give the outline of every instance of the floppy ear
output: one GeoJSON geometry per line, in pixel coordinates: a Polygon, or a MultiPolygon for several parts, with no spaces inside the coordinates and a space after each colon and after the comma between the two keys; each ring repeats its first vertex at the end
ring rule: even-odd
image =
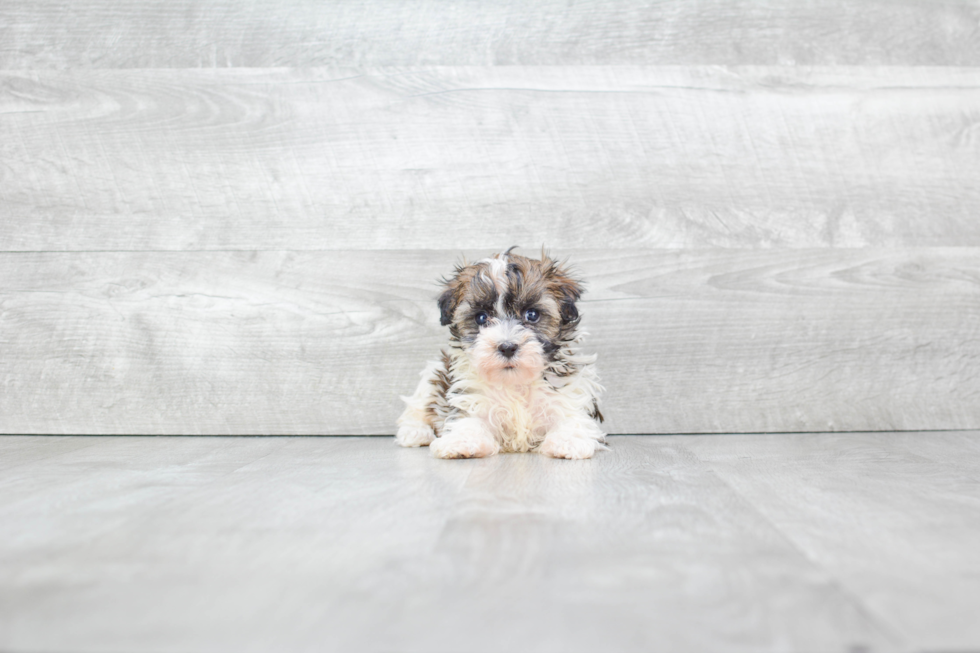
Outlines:
{"type": "Polygon", "coordinates": [[[558,303],[563,326],[573,326],[578,323],[580,316],[575,303],[580,299],[583,289],[582,283],[572,277],[572,273],[566,265],[555,261],[543,254],[543,259],[549,267],[547,275],[553,293],[558,303]]]}
{"type": "Polygon", "coordinates": [[[564,324],[569,324],[578,321],[580,317],[575,303],[577,301],[577,297],[575,298],[567,298],[561,305],[561,316],[564,324]]]}
{"type": "Polygon", "coordinates": [[[443,327],[452,324],[454,314],[464,295],[465,277],[472,276],[472,268],[465,263],[456,265],[453,275],[442,279],[444,290],[440,295],[437,302],[440,310],[440,322],[443,327]]]}
{"type": "Polygon", "coordinates": [[[450,287],[445,290],[440,296],[438,300],[438,304],[441,313],[440,322],[443,327],[451,324],[455,310],[459,303],[456,299],[456,292],[454,288],[450,287]]]}
{"type": "Polygon", "coordinates": [[[567,281],[560,281],[558,285],[561,295],[559,301],[560,313],[564,325],[577,323],[580,317],[576,304],[581,295],[581,285],[575,280],[568,278],[567,281]]]}

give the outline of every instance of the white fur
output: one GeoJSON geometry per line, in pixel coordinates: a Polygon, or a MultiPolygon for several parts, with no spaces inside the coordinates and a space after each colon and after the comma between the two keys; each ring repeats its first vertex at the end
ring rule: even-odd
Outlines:
{"type": "Polygon", "coordinates": [[[486,263],[489,267],[489,274],[496,287],[501,299],[506,291],[507,279],[507,260],[504,258],[491,257],[491,258],[482,259],[479,263],[486,263]]]}
{"type": "Polygon", "coordinates": [[[426,421],[426,409],[431,400],[432,382],[441,364],[437,361],[430,361],[420,374],[420,381],[414,394],[409,397],[400,397],[407,407],[397,422],[399,428],[396,435],[396,442],[400,445],[406,447],[413,447],[428,446],[435,438],[435,434],[432,428],[426,421]]]}
{"type": "Polygon", "coordinates": [[[564,377],[544,375],[528,378],[515,374],[522,381],[515,383],[498,370],[497,375],[480,373],[480,354],[471,355],[459,348],[450,353],[452,371],[455,381],[449,392],[448,406],[466,416],[449,422],[441,436],[436,438],[432,429],[425,421],[425,408],[431,400],[431,381],[442,362],[431,361],[422,372],[418,388],[411,397],[402,397],[408,406],[400,419],[396,443],[408,447],[429,445],[434,456],[445,458],[482,457],[501,452],[536,452],[558,458],[588,458],[604,447],[605,434],[589,414],[593,401],[602,391],[592,362],[595,356],[573,357],[580,366],[576,374],[564,377]]]}
{"type": "Polygon", "coordinates": [[[469,354],[477,369],[477,374],[489,381],[507,386],[527,384],[540,377],[546,362],[541,344],[533,338],[533,333],[514,320],[507,319],[503,320],[493,319],[483,331],[469,354]],[[516,343],[520,348],[512,359],[504,359],[498,352],[498,346],[504,342],[516,343]]]}
{"type": "Polygon", "coordinates": [[[442,458],[460,458],[483,457],[495,454],[500,451],[500,445],[485,422],[475,417],[469,417],[456,420],[445,430],[441,437],[433,441],[429,446],[434,456],[442,458]]]}
{"type": "Polygon", "coordinates": [[[516,383],[504,378],[481,375],[465,352],[457,352],[453,357],[453,373],[457,380],[451,389],[450,405],[464,413],[483,420],[503,451],[537,451],[560,458],[587,458],[601,448],[605,435],[589,414],[593,400],[602,390],[593,367],[585,364],[576,375],[562,378],[566,382],[558,388],[539,373],[535,378],[516,383]],[[542,449],[537,448],[550,439],[581,441],[577,447],[557,448],[553,446],[542,449]]]}
{"type": "Polygon", "coordinates": [[[549,431],[541,445],[537,448],[537,452],[556,458],[579,459],[591,457],[596,450],[603,447],[604,435],[596,422],[588,417],[584,418],[580,415],[574,415],[554,425],[549,431]]]}

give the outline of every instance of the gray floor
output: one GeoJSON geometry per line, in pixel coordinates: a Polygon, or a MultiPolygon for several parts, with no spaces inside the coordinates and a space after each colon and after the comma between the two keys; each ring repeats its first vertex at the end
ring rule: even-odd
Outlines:
{"type": "Polygon", "coordinates": [[[398,450],[389,438],[0,437],[0,650],[7,652],[142,651],[790,651],[980,651],[980,432],[614,437],[611,450],[590,461],[556,461],[533,455],[509,455],[474,461],[434,461],[425,450],[398,450]]]}

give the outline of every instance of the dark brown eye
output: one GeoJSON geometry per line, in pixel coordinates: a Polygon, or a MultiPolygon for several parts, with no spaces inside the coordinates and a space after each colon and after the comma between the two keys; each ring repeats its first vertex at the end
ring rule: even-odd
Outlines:
{"type": "Polygon", "coordinates": [[[485,312],[479,312],[474,317],[475,321],[478,325],[482,326],[486,324],[489,318],[488,314],[485,312]]]}
{"type": "Polygon", "coordinates": [[[540,314],[538,310],[534,309],[527,309],[524,313],[524,320],[529,323],[534,323],[538,322],[540,318],[540,314]]]}

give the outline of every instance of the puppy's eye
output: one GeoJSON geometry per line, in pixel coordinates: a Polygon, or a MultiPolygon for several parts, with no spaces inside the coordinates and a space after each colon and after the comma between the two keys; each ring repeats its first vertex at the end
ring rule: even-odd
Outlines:
{"type": "Polygon", "coordinates": [[[527,309],[524,313],[524,319],[529,323],[534,323],[538,322],[540,318],[540,314],[538,310],[534,309],[527,309]]]}
{"type": "Polygon", "coordinates": [[[485,312],[479,312],[474,317],[476,323],[481,326],[486,324],[489,318],[488,314],[485,312]]]}

